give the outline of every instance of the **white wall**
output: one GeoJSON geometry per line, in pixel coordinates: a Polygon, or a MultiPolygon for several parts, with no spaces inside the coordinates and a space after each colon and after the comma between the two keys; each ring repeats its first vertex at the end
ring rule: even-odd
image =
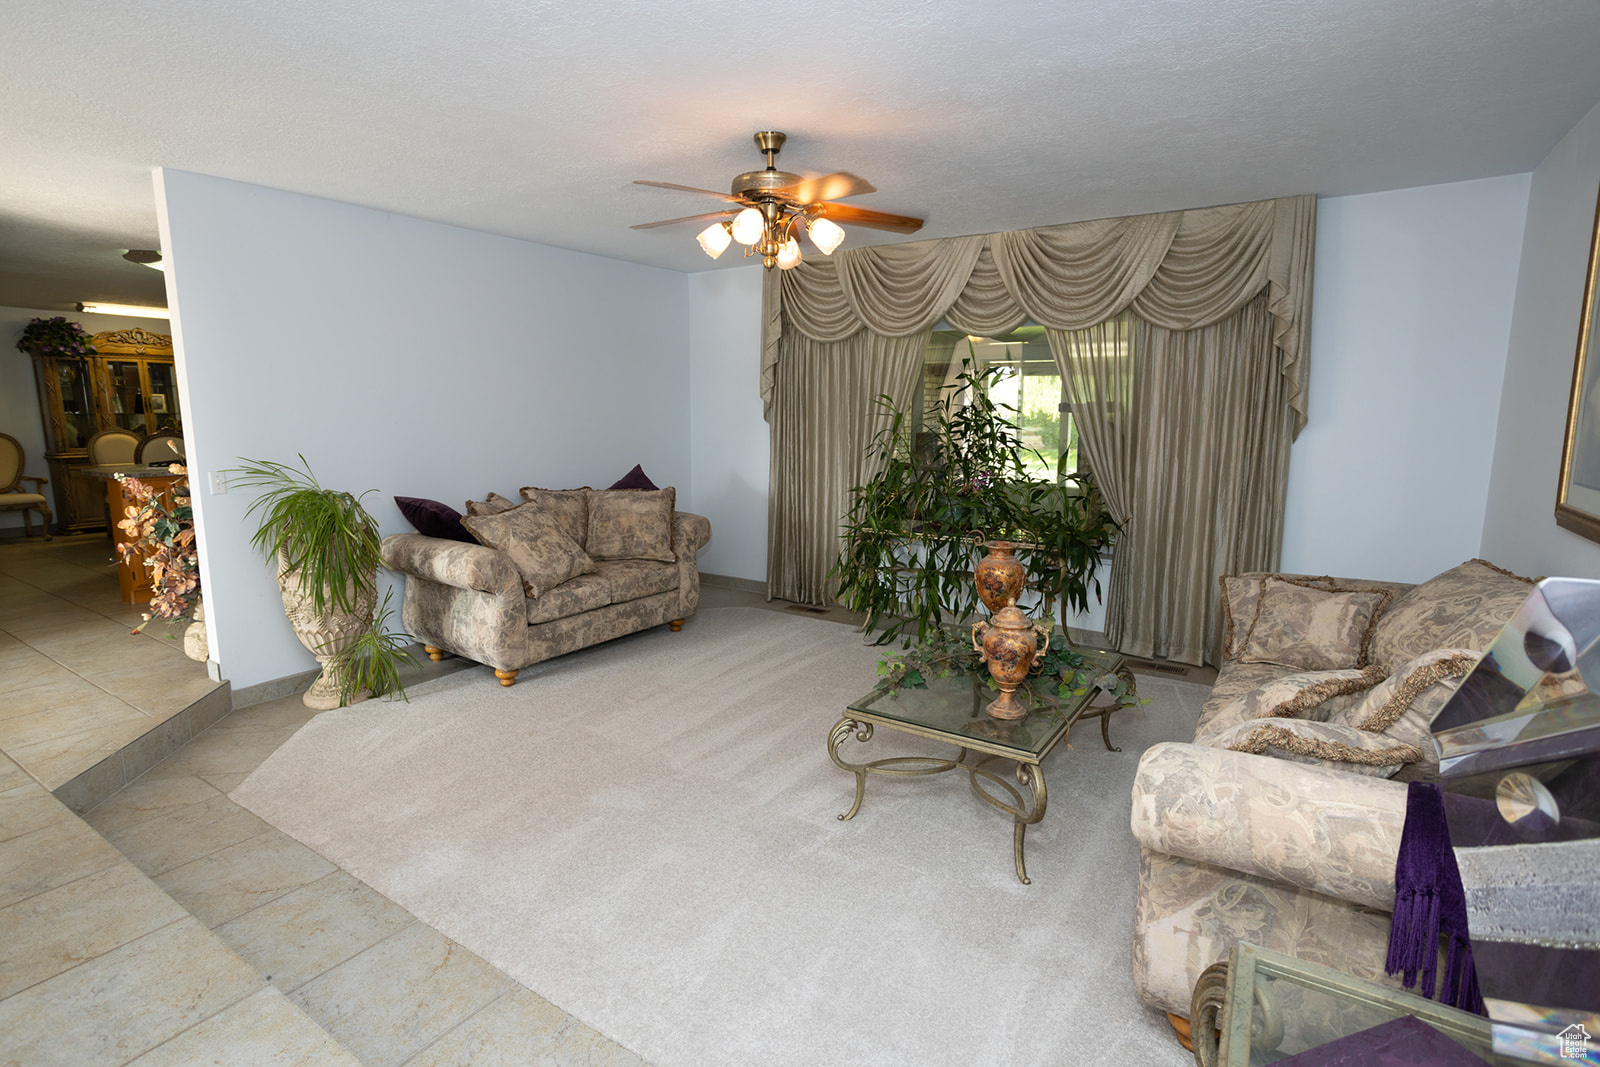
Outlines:
{"type": "Polygon", "coordinates": [[[1292,448],[1282,564],[1284,570],[1418,582],[1479,554],[1517,280],[1530,178],[1527,174],[1318,201],[1308,425],[1292,448]]]}
{"type": "Polygon", "coordinates": [[[694,489],[693,510],[710,518],[713,531],[712,542],[698,555],[701,572],[765,582],[766,575],[769,463],[769,438],[759,393],[762,268],[756,263],[740,269],[688,275],[688,293],[691,406],[690,451],[694,489]]]}
{"type": "Polygon", "coordinates": [[[156,171],[157,200],[193,476],[212,655],[236,687],[257,684],[314,667],[285,621],[272,571],[249,547],[248,492],[209,494],[208,473],[237,465],[241,457],[292,462],[303,453],[322,484],[361,493],[385,535],[409,529],[390,499],[396,494],[436,498],[456,505],[492,490],[514,497],[519,486],[607,485],[641,461],[652,479],[693,499],[689,445],[688,305],[685,276],[367,209],[181,171],[156,171]]]}
{"type": "MultiPolygon", "coordinates": [[[[25,475],[50,478],[45,458],[46,440],[31,357],[19,351],[16,344],[28,322],[35,318],[64,317],[81,325],[88,334],[138,327],[154,333],[167,333],[171,330],[167,320],[22,308],[0,307],[0,430],[18,439],[26,456],[25,475]]],[[[22,515],[17,512],[0,512],[0,529],[23,528],[22,515]]],[[[44,486],[44,494],[50,499],[52,511],[60,518],[53,494],[54,484],[44,486]]]]}
{"type": "Polygon", "coordinates": [[[1499,427],[1487,506],[1481,529],[1484,556],[1523,574],[1600,577],[1600,545],[1556,526],[1553,517],[1589,247],[1600,180],[1600,108],[1599,104],[1569,132],[1533,173],[1510,345],[1498,418],[1499,427]]]}

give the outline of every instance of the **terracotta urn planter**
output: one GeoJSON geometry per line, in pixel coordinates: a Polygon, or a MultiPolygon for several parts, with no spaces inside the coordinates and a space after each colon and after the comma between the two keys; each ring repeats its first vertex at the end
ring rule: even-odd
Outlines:
{"type": "Polygon", "coordinates": [[[1043,628],[1031,622],[1014,605],[1002,608],[989,622],[979,622],[973,626],[973,647],[981,652],[990,673],[1001,691],[1001,696],[986,707],[987,714],[997,719],[1012,720],[1025,718],[1029,710],[1016,699],[1015,691],[1027,677],[1039,650],[1043,628]]]}
{"type": "MultiPolygon", "coordinates": [[[[366,583],[367,588],[354,596],[355,612],[343,612],[331,605],[320,615],[314,612],[312,590],[301,582],[299,572],[287,573],[281,553],[278,558],[277,575],[285,613],[298,639],[317,659],[322,671],[304,695],[303,701],[308,708],[327,710],[341,706],[341,681],[334,663],[337,657],[371,626],[376,606],[375,572],[366,583]]],[[[348,703],[357,703],[371,696],[370,691],[362,690],[352,695],[348,703]]]]}
{"type": "Polygon", "coordinates": [[[983,544],[990,550],[990,554],[978,562],[974,569],[974,578],[979,597],[992,616],[1007,607],[1015,605],[1025,585],[1026,571],[1022,563],[1013,556],[1019,544],[1007,541],[990,541],[983,544]]]}

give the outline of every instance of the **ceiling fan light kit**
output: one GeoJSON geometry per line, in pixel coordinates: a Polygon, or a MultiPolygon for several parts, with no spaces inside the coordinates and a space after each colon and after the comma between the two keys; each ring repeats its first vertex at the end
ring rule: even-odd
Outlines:
{"type": "Polygon", "coordinates": [[[692,221],[715,220],[696,236],[701,248],[715,260],[734,240],[744,246],[744,256],[761,255],[765,268],[790,269],[802,259],[798,236],[802,231],[824,255],[830,255],[843,241],[847,233],[836,221],[908,234],[921,228],[922,219],[874,211],[834,202],[838,199],[876,191],[873,185],[848,172],[837,172],[813,179],[776,169],[775,160],[787,136],[779,131],[762,131],[754,135],[756,145],[766,156],[766,168],[737,175],[728,194],[672,183],[640,180],[640,184],[713,196],[730,204],[723,210],[695,216],[635,225],[641,229],[692,221]]]}

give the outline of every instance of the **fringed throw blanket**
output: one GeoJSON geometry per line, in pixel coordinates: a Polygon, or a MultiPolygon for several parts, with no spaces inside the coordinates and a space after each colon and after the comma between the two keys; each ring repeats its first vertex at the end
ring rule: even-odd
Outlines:
{"type": "Polygon", "coordinates": [[[1463,885],[1451,843],[1441,792],[1436,783],[1413,781],[1408,786],[1407,810],[1395,872],[1396,898],[1386,963],[1387,974],[1402,972],[1405,988],[1415,987],[1420,971],[1422,996],[1434,999],[1441,934],[1448,938],[1446,971],[1438,999],[1441,1003],[1481,1015],[1486,1014],[1474,966],[1463,885]]]}

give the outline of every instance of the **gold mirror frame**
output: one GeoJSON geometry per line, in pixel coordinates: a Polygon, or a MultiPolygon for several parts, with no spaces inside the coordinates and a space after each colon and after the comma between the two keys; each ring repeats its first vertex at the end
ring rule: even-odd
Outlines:
{"type": "Polygon", "coordinates": [[[1591,540],[1600,542],[1600,359],[1590,360],[1596,325],[1597,274],[1600,270],[1600,198],[1597,198],[1596,213],[1591,242],[1567,419],[1555,514],[1557,525],[1591,540]]]}

